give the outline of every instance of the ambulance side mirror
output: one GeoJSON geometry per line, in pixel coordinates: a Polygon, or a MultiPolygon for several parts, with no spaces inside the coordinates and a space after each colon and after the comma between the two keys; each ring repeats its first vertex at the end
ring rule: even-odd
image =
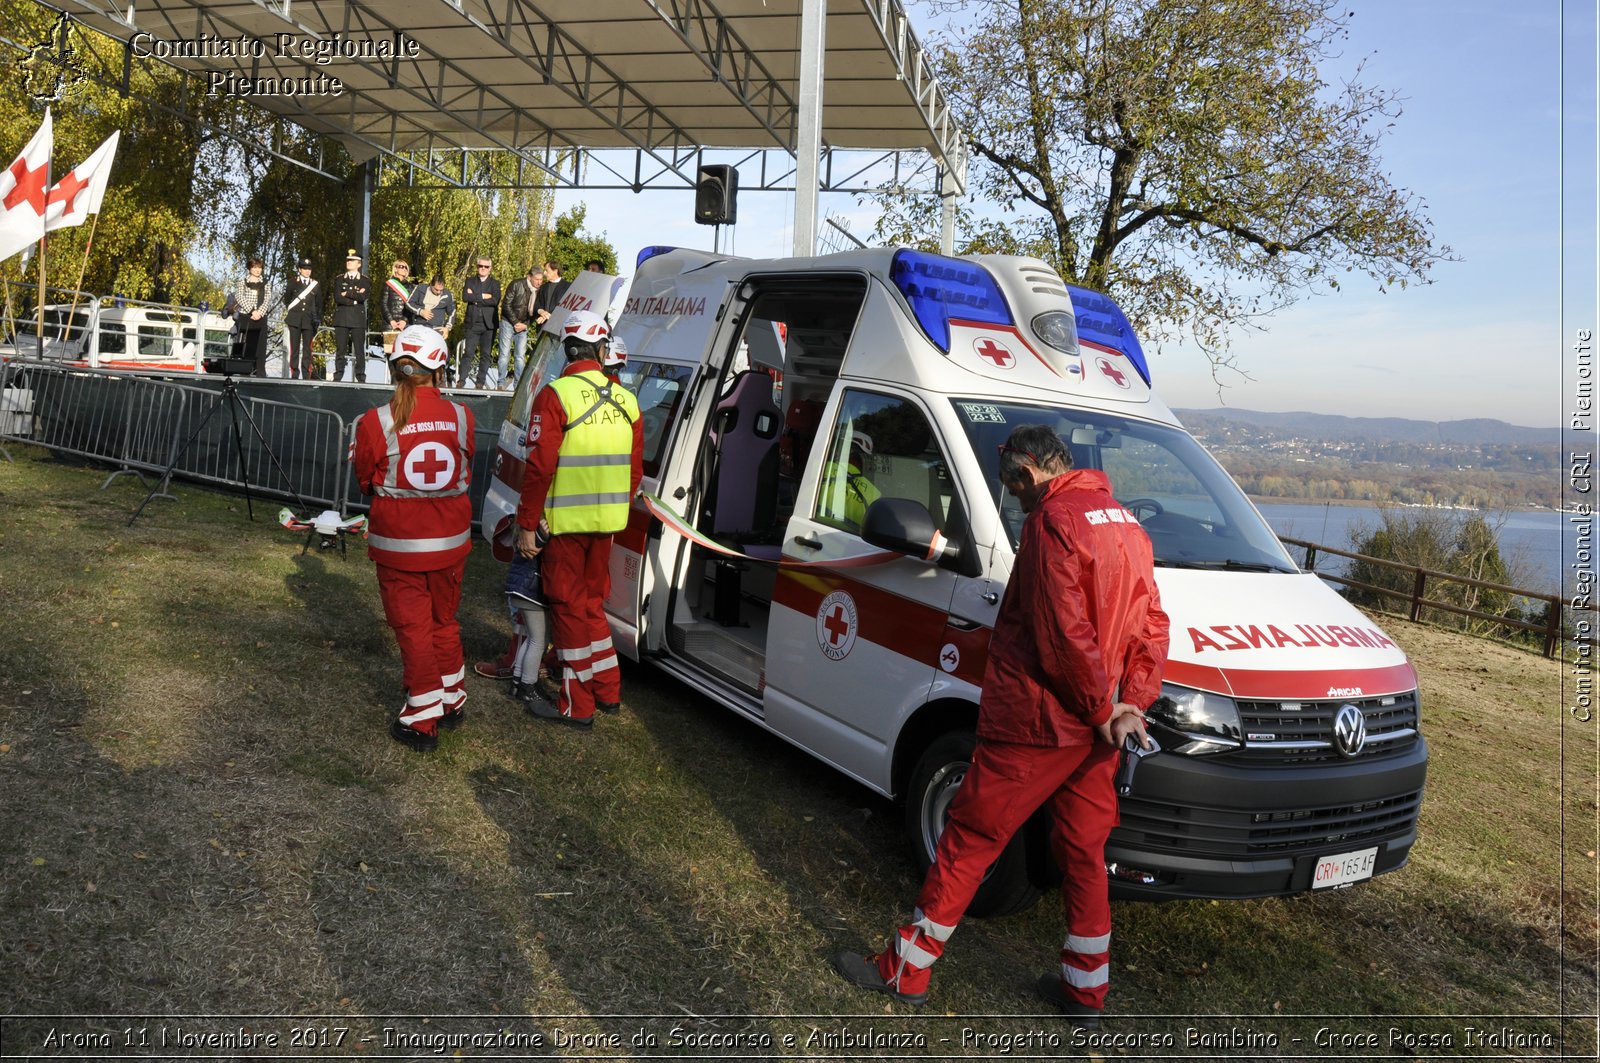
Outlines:
{"type": "Polygon", "coordinates": [[[916,500],[894,497],[880,497],[868,506],[864,515],[861,536],[869,544],[920,559],[934,562],[948,568],[956,568],[960,553],[960,544],[945,538],[940,532],[927,508],[916,500]]]}

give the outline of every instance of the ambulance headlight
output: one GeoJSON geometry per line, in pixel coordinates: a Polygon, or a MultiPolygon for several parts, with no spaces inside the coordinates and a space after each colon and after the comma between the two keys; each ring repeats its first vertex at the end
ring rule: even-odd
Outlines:
{"type": "Polygon", "coordinates": [[[1236,703],[1231,697],[1172,684],[1164,683],[1161,689],[1161,697],[1148,709],[1147,718],[1158,726],[1174,733],[1178,741],[1164,741],[1163,745],[1174,752],[1187,755],[1208,755],[1242,747],[1242,727],[1236,703]]]}

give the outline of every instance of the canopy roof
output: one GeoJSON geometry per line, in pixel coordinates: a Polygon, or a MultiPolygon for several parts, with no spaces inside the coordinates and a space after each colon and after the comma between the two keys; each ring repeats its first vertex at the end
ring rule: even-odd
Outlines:
{"type": "MultiPolygon", "coordinates": [[[[309,87],[309,93],[250,95],[254,102],[316,131],[338,137],[358,159],[381,153],[399,156],[465,147],[511,150],[562,181],[575,153],[593,149],[634,149],[639,155],[632,182],[637,187],[663,175],[690,180],[702,148],[793,151],[798,137],[801,0],[111,0],[49,0],[49,5],[127,44],[135,56],[153,55],[236,93],[249,77],[251,87],[309,87]],[[339,79],[341,93],[318,92],[317,76],[339,79]],[[316,55],[334,45],[351,54],[316,55]]],[[[925,150],[961,185],[966,175],[964,141],[899,0],[827,0],[822,137],[824,149],[925,150]]]]}

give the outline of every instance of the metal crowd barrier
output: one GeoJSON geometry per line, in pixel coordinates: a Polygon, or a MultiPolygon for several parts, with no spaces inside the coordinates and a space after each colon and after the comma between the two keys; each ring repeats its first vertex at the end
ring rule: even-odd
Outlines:
{"type": "Polygon", "coordinates": [[[108,461],[121,467],[102,484],[103,489],[122,474],[161,474],[164,493],[169,465],[173,476],[231,487],[248,486],[253,493],[333,507],[340,503],[347,469],[344,421],[333,411],[120,372],[72,368],[45,363],[13,361],[0,366],[0,391],[28,413],[0,416],[0,439],[35,444],[55,451],[108,461]]]}
{"type": "MultiPolygon", "coordinates": [[[[348,512],[368,510],[370,501],[359,493],[348,457],[359,412],[348,423],[336,411],[125,372],[69,367],[53,363],[17,360],[0,364],[0,442],[17,441],[117,465],[102,485],[102,490],[123,475],[162,476],[156,497],[165,497],[171,476],[238,489],[247,481],[251,492],[348,512]]],[[[475,523],[491,481],[499,422],[476,429],[470,496],[475,523]]]]}

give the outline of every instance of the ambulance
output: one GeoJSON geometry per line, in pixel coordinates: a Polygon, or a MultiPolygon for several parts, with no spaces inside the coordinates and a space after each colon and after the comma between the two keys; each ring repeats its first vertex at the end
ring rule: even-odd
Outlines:
{"type": "MultiPolygon", "coordinates": [[[[1052,425],[1079,466],[1104,470],[1124,507],[1149,534],[1172,639],[1161,698],[1148,712],[1161,752],[1143,759],[1106,851],[1114,894],[1142,898],[1244,898],[1343,888],[1404,866],[1414,840],[1427,767],[1416,672],[1392,639],[1313,574],[1301,572],[1241,490],[1154,393],[1143,349],[1120,308],[1107,296],[1068,284],[1042,260],[994,255],[956,259],[909,249],[867,249],[811,259],[747,260],[682,249],[646,248],[614,329],[630,350],[622,381],[638,396],[644,427],[644,489],[613,549],[608,613],[618,651],[653,666],[901,805],[913,853],[925,868],[970,761],[987,649],[1025,516],[997,479],[999,446],[1018,423],[1052,425]]],[[[502,428],[482,526],[491,529],[517,506],[531,397],[563,365],[553,320],[540,340],[502,428]]],[[[1035,816],[991,869],[972,911],[995,914],[1022,909],[1056,878],[1044,818],[1035,816]]],[[[565,307],[605,311],[606,278],[579,275],[565,307]]]]}

